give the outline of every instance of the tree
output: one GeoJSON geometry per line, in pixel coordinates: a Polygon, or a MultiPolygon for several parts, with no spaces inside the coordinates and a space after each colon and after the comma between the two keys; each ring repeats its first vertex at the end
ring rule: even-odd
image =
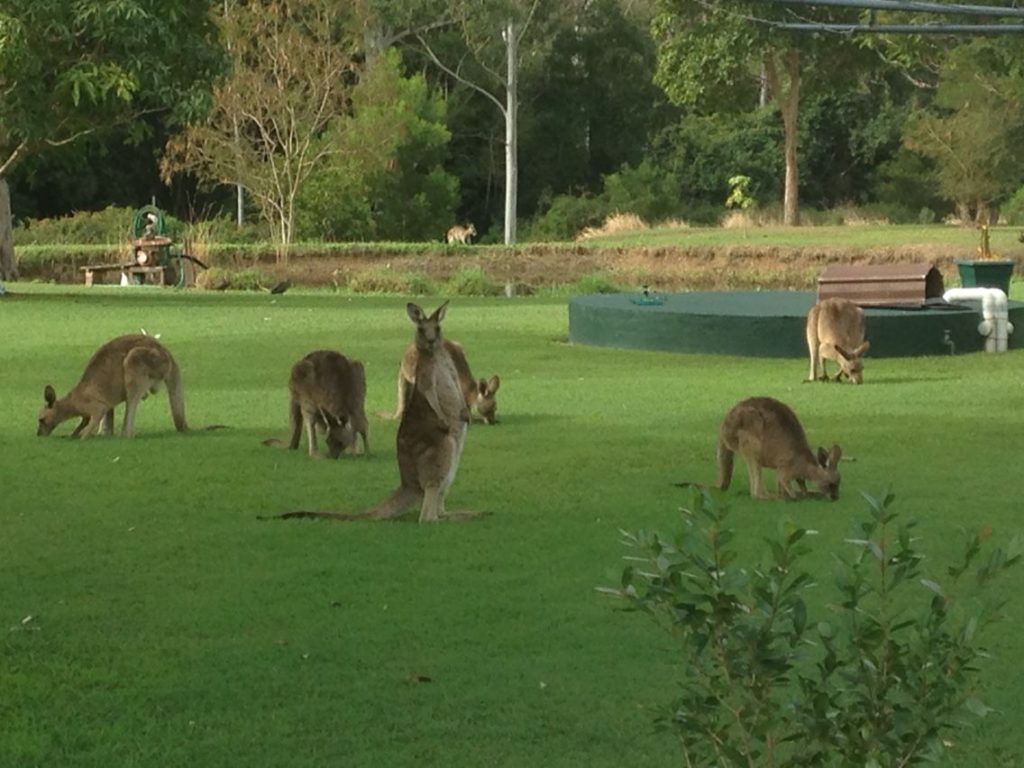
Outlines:
{"type": "MultiPolygon", "coordinates": [[[[755,104],[761,89],[779,109],[784,129],[785,180],[784,185],[784,222],[789,225],[799,224],[799,177],[798,144],[799,110],[803,92],[857,71],[851,62],[861,48],[844,37],[822,33],[792,32],[778,28],[777,23],[793,17],[782,6],[749,0],[658,0],[659,11],[652,25],[659,55],[656,80],[675,103],[707,108],[739,103],[755,104]]],[[[826,8],[801,8],[800,15],[821,22],[850,21],[850,12],[826,8]]],[[[744,169],[732,169],[728,172],[744,172],[744,169]]]]}
{"type": "Polygon", "coordinates": [[[519,132],[523,181],[519,190],[519,212],[529,216],[542,195],[599,190],[602,176],[618,171],[625,163],[636,165],[642,161],[649,137],[674,117],[675,108],[666,109],[662,92],[653,82],[656,59],[648,21],[628,17],[623,10],[623,0],[592,0],[582,5],[554,32],[549,54],[540,61],[528,61],[521,76],[525,103],[519,132]]]}
{"type": "Polygon", "coordinates": [[[0,279],[17,279],[17,269],[11,233],[12,221],[7,177],[26,158],[51,147],[69,144],[84,136],[115,127],[128,127],[136,138],[145,130],[144,114],[165,113],[171,121],[184,120],[201,113],[208,106],[210,81],[224,65],[218,32],[206,0],[6,0],[0,10],[0,279]]]}
{"type": "Polygon", "coordinates": [[[421,34],[416,36],[430,60],[453,80],[483,96],[499,110],[505,124],[505,180],[504,241],[507,246],[516,242],[518,203],[518,117],[519,105],[518,80],[522,45],[531,29],[538,26],[538,11],[542,5],[539,0],[503,0],[484,4],[467,0],[451,0],[447,13],[453,27],[459,30],[466,47],[467,58],[458,63],[448,62],[438,55],[434,45],[421,34]]]}
{"type": "Polygon", "coordinates": [[[437,239],[452,221],[454,206],[458,197],[458,179],[443,170],[450,134],[445,126],[445,103],[439,94],[432,94],[423,76],[402,77],[399,52],[390,50],[382,52],[353,92],[351,115],[337,117],[329,130],[337,152],[308,180],[299,199],[299,224],[305,232],[330,239],[368,239],[411,240],[437,239]]]}
{"type": "Polygon", "coordinates": [[[961,220],[988,223],[995,205],[1019,187],[1024,166],[1024,59],[1017,49],[1016,41],[977,40],[959,46],[951,51],[941,71],[933,109],[916,113],[908,123],[905,133],[906,146],[932,159],[936,165],[935,177],[942,195],[956,204],[961,220]]]}
{"type": "Polygon", "coordinates": [[[215,87],[213,108],[204,122],[193,125],[169,142],[163,166],[166,178],[180,171],[192,172],[213,183],[241,183],[257,202],[276,239],[279,261],[285,261],[294,235],[297,201],[303,186],[316,169],[343,149],[328,130],[333,120],[348,113],[353,91],[359,81],[361,65],[353,53],[358,50],[359,20],[355,15],[339,12],[337,3],[327,0],[294,0],[270,3],[239,3],[221,20],[232,64],[231,75],[215,87]]]}

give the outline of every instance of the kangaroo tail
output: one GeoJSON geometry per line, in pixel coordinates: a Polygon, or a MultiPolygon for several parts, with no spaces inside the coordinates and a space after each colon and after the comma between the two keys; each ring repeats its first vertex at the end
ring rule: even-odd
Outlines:
{"type": "Polygon", "coordinates": [[[407,510],[422,498],[422,494],[410,489],[400,487],[386,499],[370,509],[355,513],[343,513],[323,511],[297,511],[269,516],[258,516],[258,519],[296,519],[309,518],[348,521],[364,519],[391,519],[398,516],[407,510]]]}
{"type": "Polygon", "coordinates": [[[718,473],[718,487],[722,490],[728,490],[731,481],[734,463],[734,452],[726,444],[724,440],[719,440],[717,451],[718,473]]]}
{"type": "Polygon", "coordinates": [[[184,391],[180,371],[176,362],[172,357],[170,369],[166,381],[166,383],[172,416],[175,427],[180,433],[188,430],[185,412],[184,391]]]}

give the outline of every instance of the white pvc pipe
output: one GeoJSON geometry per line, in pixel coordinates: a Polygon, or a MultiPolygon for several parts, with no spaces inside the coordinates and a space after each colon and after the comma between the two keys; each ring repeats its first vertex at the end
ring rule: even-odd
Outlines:
{"type": "Polygon", "coordinates": [[[985,350],[991,352],[1005,352],[1008,347],[1008,337],[1014,330],[1008,319],[1007,295],[1000,289],[985,287],[973,287],[969,288],[956,288],[946,291],[943,296],[946,302],[978,300],[982,303],[983,320],[978,327],[978,332],[985,337],[985,350]]]}

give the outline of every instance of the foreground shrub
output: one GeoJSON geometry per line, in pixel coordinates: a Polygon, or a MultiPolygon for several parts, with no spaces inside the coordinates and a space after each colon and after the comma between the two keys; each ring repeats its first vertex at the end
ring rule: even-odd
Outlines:
{"type": "Polygon", "coordinates": [[[989,709],[971,694],[971,683],[984,650],[977,642],[978,631],[998,616],[1000,605],[949,591],[964,574],[973,573],[975,589],[1020,560],[1018,540],[981,556],[987,531],[968,537],[962,559],[945,570],[948,586],[923,575],[924,557],[916,548],[912,523],[897,524],[890,494],[881,499],[865,495],[871,514],[846,542],[855,554],[840,558],[834,583],[839,596],[826,610],[832,613],[813,619],[805,595],[817,581],[801,565],[811,531],[789,524],[780,538],[769,541],[763,563],[741,563],[731,545],[736,533],[727,526],[727,509],[709,492],[694,493],[693,509],[683,510],[684,530],[670,540],[651,533],[624,534],[635,555],[622,575],[621,588],[609,590],[672,631],[683,653],[681,693],[662,723],[677,735],[687,765],[744,766],[912,766],[938,757],[945,751],[949,733],[965,724],[967,714],[984,715],[989,709]]]}

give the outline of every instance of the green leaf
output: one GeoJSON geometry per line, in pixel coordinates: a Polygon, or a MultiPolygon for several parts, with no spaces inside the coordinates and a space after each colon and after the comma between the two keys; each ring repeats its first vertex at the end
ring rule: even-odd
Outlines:
{"type": "Polygon", "coordinates": [[[972,697],[965,700],[965,705],[969,711],[979,717],[984,717],[995,710],[978,699],[972,697]]]}
{"type": "Polygon", "coordinates": [[[921,579],[921,584],[941,597],[945,598],[944,592],[941,586],[936,582],[932,580],[926,579],[921,579]]]}

